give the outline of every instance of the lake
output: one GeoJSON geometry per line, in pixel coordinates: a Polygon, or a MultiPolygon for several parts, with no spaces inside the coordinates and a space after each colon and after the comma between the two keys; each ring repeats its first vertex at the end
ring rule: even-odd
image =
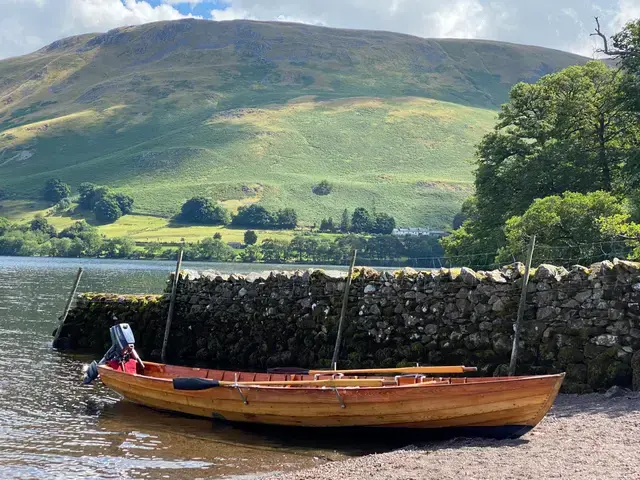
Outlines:
{"type": "MultiPolygon", "coordinates": [[[[318,436],[307,433],[292,437],[291,433],[267,432],[221,424],[206,420],[158,412],[125,401],[98,382],[90,386],[81,385],[83,367],[96,357],[58,353],[51,347],[52,333],[62,312],[78,268],[85,268],[78,292],[161,293],[166,285],[169,273],[175,269],[174,262],[6,257],[0,257],[0,478],[66,478],[167,478],[186,479],[209,478],[255,478],[257,474],[312,466],[322,462],[394,448],[384,439],[369,438],[353,440],[329,435],[318,436]]],[[[312,266],[231,264],[184,262],[183,268],[218,271],[222,273],[248,273],[253,271],[306,269],[312,266]]],[[[332,265],[328,270],[347,270],[332,265]]]]}

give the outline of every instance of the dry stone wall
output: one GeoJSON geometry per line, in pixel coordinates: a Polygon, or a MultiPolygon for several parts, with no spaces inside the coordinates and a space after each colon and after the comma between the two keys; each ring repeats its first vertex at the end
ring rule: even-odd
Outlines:
{"type": "MultiPolygon", "coordinates": [[[[387,367],[416,364],[461,364],[477,366],[481,375],[504,375],[509,360],[524,268],[520,263],[489,272],[475,272],[467,268],[422,272],[407,269],[396,272],[379,272],[369,269],[356,269],[350,291],[339,367],[387,367]]],[[[274,272],[265,277],[181,272],[168,353],[171,363],[238,369],[263,369],[276,366],[329,367],[346,280],[320,271],[274,272]]],[[[617,385],[640,389],[640,264],[615,259],[587,267],[575,266],[570,269],[541,264],[530,276],[517,373],[541,374],[564,371],[567,375],[563,388],[564,392],[587,392],[617,385]]],[[[64,328],[57,348],[88,349],[101,353],[109,346],[108,327],[116,322],[128,322],[134,327],[139,349],[146,358],[159,358],[168,304],[167,295],[138,297],[88,293],[79,299],[64,328]]]]}

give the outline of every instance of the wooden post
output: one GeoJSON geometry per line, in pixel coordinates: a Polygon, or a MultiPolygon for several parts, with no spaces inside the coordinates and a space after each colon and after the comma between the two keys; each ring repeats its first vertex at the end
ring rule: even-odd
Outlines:
{"type": "Polygon", "coordinates": [[[515,374],[518,352],[521,326],[523,320],[525,307],[526,307],[526,300],[529,276],[530,269],[532,261],[532,257],[535,245],[536,235],[533,235],[530,242],[527,254],[521,294],[515,327],[513,343],[508,375],[513,377],[515,374]]]}
{"type": "Polygon", "coordinates": [[[166,364],[166,352],[174,308],[178,281],[182,262],[183,254],[183,246],[181,246],[179,251],[173,283],[171,293],[169,309],[165,327],[164,338],[161,353],[161,362],[166,364]]]}
{"type": "Polygon", "coordinates": [[[337,369],[337,363],[340,345],[341,341],[343,324],[344,318],[346,311],[352,276],[356,258],[357,250],[358,249],[354,249],[347,278],[344,292],[343,297],[343,301],[340,316],[337,335],[332,361],[333,370],[337,369]]]}
{"type": "Polygon", "coordinates": [[[83,268],[81,266],[78,270],[74,284],[67,301],[64,312],[60,319],[60,323],[57,329],[53,342],[53,346],[55,347],[62,330],[63,325],[65,322],[69,312],[72,302],[74,298],[83,272],[83,268]]]}

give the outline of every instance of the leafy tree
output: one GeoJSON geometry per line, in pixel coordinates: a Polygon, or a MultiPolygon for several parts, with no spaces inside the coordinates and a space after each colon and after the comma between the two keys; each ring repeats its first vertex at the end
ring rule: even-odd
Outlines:
{"type": "Polygon", "coordinates": [[[262,242],[261,247],[264,261],[268,263],[284,263],[289,259],[290,243],[285,240],[267,238],[262,242]]]}
{"type": "Polygon", "coordinates": [[[105,256],[109,258],[128,258],[133,254],[135,247],[135,242],[133,239],[126,237],[119,237],[105,240],[102,247],[105,256]]]}
{"type": "Polygon", "coordinates": [[[56,212],[60,213],[65,211],[69,209],[70,208],[72,204],[70,199],[68,198],[63,198],[56,204],[54,208],[56,212]]]}
{"type": "Polygon", "coordinates": [[[257,243],[258,237],[256,233],[252,230],[247,230],[244,234],[244,243],[249,246],[257,243]]]}
{"type": "Polygon", "coordinates": [[[319,230],[322,232],[334,232],[336,227],[335,227],[332,216],[327,219],[323,219],[321,220],[319,230]]]}
{"type": "Polygon", "coordinates": [[[317,195],[328,195],[332,192],[333,186],[326,180],[322,180],[319,184],[315,185],[312,189],[313,193],[317,195]]]}
{"type": "Polygon", "coordinates": [[[115,199],[111,197],[107,197],[98,201],[95,205],[93,210],[97,221],[104,224],[108,223],[112,223],[119,219],[123,215],[120,207],[115,199]]]}
{"type": "Polygon", "coordinates": [[[56,204],[61,200],[70,196],[71,190],[69,186],[58,179],[51,179],[46,182],[43,192],[43,198],[48,201],[52,204],[56,204]]]}
{"type": "Polygon", "coordinates": [[[263,260],[263,256],[261,248],[257,245],[250,245],[240,253],[240,257],[243,262],[248,263],[259,262],[263,260]]]}
{"type": "Polygon", "coordinates": [[[110,190],[108,187],[95,185],[91,183],[81,183],[79,190],[79,200],[78,204],[81,209],[94,211],[96,205],[99,201],[111,196],[110,190]]]}
{"type": "Polygon", "coordinates": [[[223,241],[219,239],[210,238],[206,238],[196,244],[197,245],[185,248],[184,255],[185,259],[190,260],[201,260],[227,262],[234,260],[236,255],[233,249],[223,241]]]}
{"type": "Polygon", "coordinates": [[[162,245],[159,243],[154,243],[156,242],[149,244],[144,247],[144,257],[149,258],[157,258],[161,252],[162,250],[162,245]]]}
{"type": "Polygon", "coordinates": [[[563,260],[572,259],[574,263],[595,261],[603,252],[602,242],[608,242],[613,238],[612,234],[602,227],[604,223],[610,222],[609,218],[628,214],[624,206],[611,193],[601,191],[586,194],[567,192],[560,196],[551,196],[535,200],[523,215],[510,218],[506,223],[505,232],[507,243],[499,252],[499,261],[508,261],[514,259],[523,260],[530,237],[536,234],[536,247],[534,251],[535,262],[552,261],[561,257],[563,260]]]}
{"type": "Polygon", "coordinates": [[[372,227],[370,232],[379,234],[390,235],[395,228],[396,224],[395,219],[391,216],[387,214],[383,213],[377,213],[374,218],[372,227]]]}
{"type": "Polygon", "coordinates": [[[400,240],[396,236],[390,235],[380,235],[369,238],[366,243],[365,254],[373,259],[379,260],[396,259],[402,256],[404,252],[404,247],[400,240]]]}
{"type": "Polygon", "coordinates": [[[134,202],[133,198],[127,195],[121,193],[117,193],[114,197],[121,210],[123,215],[131,214],[134,202]]]}
{"type": "Polygon", "coordinates": [[[57,233],[54,227],[48,223],[47,219],[40,214],[39,214],[30,222],[29,227],[31,231],[41,232],[45,234],[50,237],[54,237],[57,233]]]}
{"type": "Polygon", "coordinates": [[[222,238],[222,236],[220,232],[216,232],[213,236],[214,239],[221,240],[222,238]]]}
{"type": "Polygon", "coordinates": [[[283,229],[294,229],[297,225],[297,214],[295,210],[291,208],[286,208],[278,211],[276,217],[276,227],[283,229]]]}
{"type": "Polygon", "coordinates": [[[226,224],[230,222],[230,214],[223,206],[215,204],[211,199],[204,197],[194,197],[183,204],[180,217],[183,221],[209,225],[213,225],[226,224]]]}
{"type": "Polygon", "coordinates": [[[0,235],[4,235],[6,231],[8,231],[11,225],[10,221],[6,218],[4,217],[0,217],[0,235]]]}
{"type": "Polygon", "coordinates": [[[474,216],[463,222],[462,226],[443,242],[448,255],[495,251],[506,243],[502,228],[509,217],[523,214],[534,199],[561,194],[566,191],[585,193],[600,190],[624,193],[640,183],[640,131],[635,113],[628,110],[622,91],[625,74],[609,69],[603,62],[594,61],[582,66],[570,67],[560,72],[543,77],[534,85],[519,83],[512,88],[509,102],[502,107],[495,130],[484,137],[477,150],[478,165],[475,182],[476,196],[469,208],[474,211],[474,216]]]}
{"type": "Polygon", "coordinates": [[[231,223],[233,226],[257,228],[271,228],[276,223],[273,215],[260,205],[254,204],[239,207],[237,214],[233,218],[231,223]]]}
{"type": "Polygon", "coordinates": [[[74,246],[82,249],[77,256],[81,256],[82,255],[91,257],[96,256],[101,251],[104,238],[95,227],[89,225],[86,221],[82,220],[75,223],[63,230],[58,234],[59,238],[69,238],[74,241],[74,246]]]}
{"type": "Polygon", "coordinates": [[[351,225],[351,231],[355,233],[363,233],[370,232],[372,228],[373,224],[369,212],[364,208],[360,207],[356,208],[352,216],[351,225]]]}
{"type": "Polygon", "coordinates": [[[348,233],[351,229],[351,219],[349,215],[349,213],[347,209],[345,209],[342,214],[342,216],[340,224],[340,231],[344,233],[348,233]]]}

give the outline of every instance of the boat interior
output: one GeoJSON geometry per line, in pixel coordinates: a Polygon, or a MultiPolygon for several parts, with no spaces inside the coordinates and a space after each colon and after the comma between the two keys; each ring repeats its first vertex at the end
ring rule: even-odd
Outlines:
{"type": "Polygon", "coordinates": [[[454,376],[447,377],[418,374],[405,374],[392,376],[372,375],[347,375],[329,372],[315,375],[295,373],[276,373],[246,372],[186,367],[146,362],[144,372],[138,372],[138,374],[150,377],[166,379],[171,379],[179,377],[197,378],[233,382],[289,382],[340,379],[338,380],[379,379],[383,385],[390,385],[437,384],[456,384],[479,383],[502,381],[515,381],[524,377],[488,377],[454,376]]]}

